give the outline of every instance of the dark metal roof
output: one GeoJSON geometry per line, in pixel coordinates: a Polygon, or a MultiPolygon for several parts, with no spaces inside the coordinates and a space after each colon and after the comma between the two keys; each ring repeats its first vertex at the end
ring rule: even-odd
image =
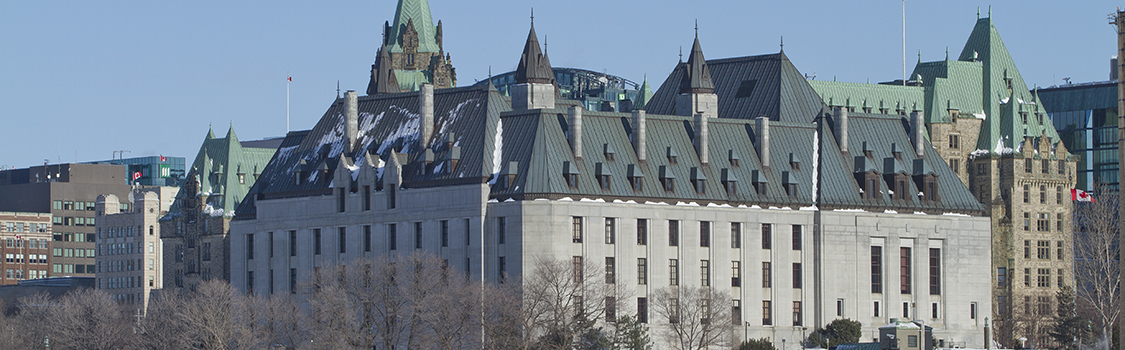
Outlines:
{"type": "MultiPolygon", "coordinates": [[[[753,119],[760,116],[767,116],[770,120],[803,123],[812,123],[819,113],[826,111],[823,101],[783,53],[713,60],[706,61],[713,82],[714,92],[718,97],[718,118],[753,119]]],[[[686,75],[687,65],[681,63],[672,72],[645,106],[646,111],[656,114],[675,114],[675,97],[679,92],[686,75]]]]}
{"type": "Polygon", "coordinates": [[[394,74],[387,47],[380,48],[375,62],[372,66],[371,80],[366,91],[367,95],[373,95],[381,93],[396,93],[401,92],[401,90],[395,74],[394,74]]]}
{"type": "Polygon", "coordinates": [[[692,49],[688,59],[686,72],[687,78],[681,80],[679,93],[711,93],[714,88],[711,78],[710,72],[704,58],[700,43],[697,35],[694,41],[692,49]]]}
{"type": "Polygon", "coordinates": [[[554,83],[554,77],[548,56],[541,51],[534,28],[534,24],[532,23],[518,66],[515,72],[515,78],[517,83],[533,83],[550,84],[554,83]]]}

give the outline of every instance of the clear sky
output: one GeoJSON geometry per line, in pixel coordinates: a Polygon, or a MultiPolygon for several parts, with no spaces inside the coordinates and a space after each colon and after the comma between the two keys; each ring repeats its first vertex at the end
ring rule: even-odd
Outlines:
{"type": "MultiPolygon", "coordinates": [[[[311,129],[336,96],[337,80],[343,90],[365,91],[384,21],[393,20],[396,0],[325,1],[2,1],[0,10],[0,167],[28,167],[36,164],[110,159],[114,150],[128,150],[127,157],[163,154],[193,159],[210,125],[221,138],[232,123],[241,141],[281,136],[286,132],[286,73],[292,74],[290,109],[292,130],[311,129]]],[[[486,78],[490,67],[495,74],[515,69],[527,34],[530,10],[534,6],[536,29],[555,66],[586,68],[640,81],[647,74],[655,89],[676,64],[680,47],[689,51],[697,18],[702,49],[708,59],[776,53],[783,35],[787,55],[802,73],[851,82],[881,82],[902,77],[902,1],[694,1],[536,0],[462,1],[430,0],[434,21],[443,20],[445,50],[450,54],[461,86],[486,78]]],[[[1057,85],[1069,76],[1074,83],[1109,80],[1109,58],[1115,53],[1116,37],[1106,17],[1119,5],[1108,1],[1014,1],[1001,3],[911,0],[906,2],[906,59],[909,72],[921,53],[923,61],[944,60],[946,48],[957,58],[980,12],[985,17],[991,4],[994,22],[1027,84],[1057,85]]]]}

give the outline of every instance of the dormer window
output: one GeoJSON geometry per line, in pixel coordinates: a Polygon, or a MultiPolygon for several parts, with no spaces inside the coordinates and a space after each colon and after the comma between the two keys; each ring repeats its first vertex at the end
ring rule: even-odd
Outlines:
{"type": "Polygon", "coordinates": [[[502,185],[504,189],[512,189],[516,178],[518,174],[518,168],[519,170],[518,162],[513,161],[509,163],[505,169],[501,173],[501,180],[500,184],[502,185]]]}
{"type": "Polygon", "coordinates": [[[767,196],[767,188],[768,180],[763,172],[758,170],[753,170],[751,175],[752,179],[752,183],[755,189],[755,193],[761,196],[767,196]]]}
{"type": "Polygon", "coordinates": [[[940,201],[940,195],[938,192],[938,187],[937,174],[927,165],[923,159],[914,159],[913,179],[916,185],[919,189],[919,200],[929,201],[933,202],[940,201]]]}
{"type": "Polygon", "coordinates": [[[728,159],[732,167],[739,167],[740,159],[739,155],[732,150],[728,150],[728,159]]]}
{"type": "Polygon", "coordinates": [[[643,180],[644,176],[642,172],[635,165],[631,164],[627,168],[627,178],[630,184],[634,191],[639,192],[643,191],[643,180]]]}
{"type": "Polygon", "coordinates": [[[853,172],[856,182],[859,186],[859,193],[861,198],[870,199],[876,199],[881,198],[881,194],[879,172],[874,163],[869,159],[863,156],[857,156],[855,159],[855,168],[853,172]]]}
{"type": "Polygon", "coordinates": [[[694,188],[697,193],[705,193],[705,186],[706,178],[702,172],[699,168],[693,167],[691,170],[691,181],[694,188]]]}
{"type": "Polygon", "coordinates": [[[603,152],[606,161],[611,162],[615,160],[615,152],[613,148],[607,143],[608,144],[603,144],[603,152]]]}
{"type": "Polygon", "coordinates": [[[884,180],[888,186],[888,193],[892,199],[901,200],[906,200],[910,190],[907,185],[909,172],[901,166],[898,158],[884,158],[883,174],[884,180]]]}
{"type": "Polygon", "coordinates": [[[576,167],[576,165],[568,161],[563,163],[563,174],[569,188],[577,188],[578,184],[578,177],[579,173],[576,167]]]}
{"type": "Polygon", "coordinates": [[[674,192],[674,183],[675,177],[667,166],[660,166],[659,171],[660,181],[663,188],[666,192],[674,192]]]}
{"type": "Polygon", "coordinates": [[[796,175],[788,171],[782,171],[782,182],[788,196],[791,197],[796,197],[798,193],[798,182],[796,178],[796,175]]]}
{"type": "Polygon", "coordinates": [[[1025,112],[1020,112],[1021,119],[1023,124],[1028,124],[1027,115],[1027,113],[1025,112]]]}
{"type": "Polygon", "coordinates": [[[595,163],[595,173],[597,177],[600,187],[604,190],[609,190],[610,188],[611,174],[607,168],[601,163],[595,163]]]}
{"type": "Polygon", "coordinates": [[[677,161],[678,155],[671,147],[667,147],[666,155],[669,163],[673,165],[677,164],[677,161]]]}
{"type": "Polygon", "coordinates": [[[723,168],[725,169],[721,169],[721,182],[728,196],[734,196],[737,190],[737,183],[738,179],[734,175],[729,169],[723,168]]]}
{"type": "Polygon", "coordinates": [[[862,149],[863,153],[866,158],[873,159],[873,149],[869,146],[867,142],[863,142],[862,145],[862,149]]]}
{"type": "Polygon", "coordinates": [[[1043,119],[1044,121],[1043,114],[1041,113],[1037,113],[1037,117],[1038,123],[1039,125],[1043,125],[1043,119]]]}
{"type": "Polygon", "coordinates": [[[796,157],[794,153],[789,153],[789,162],[790,166],[793,171],[799,171],[800,169],[801,162],[798,157],[796,157]]]}
{"type": "Polygon", "coordinates": [[[1065,174],[1066,167],[1065,160],[1058,160],[1058,165],[1057,163],[1058,170],[1058,174],[1062,175],[1065,174]]]}

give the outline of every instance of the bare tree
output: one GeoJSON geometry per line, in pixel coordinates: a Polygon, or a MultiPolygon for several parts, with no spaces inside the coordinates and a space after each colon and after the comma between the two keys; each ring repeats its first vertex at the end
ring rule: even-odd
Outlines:
{"type": "Polygon", "coordinates": [[[584,262],[581,257],[576,257],[570,261],[541,257],[536,259],[530,272],[523,277],[520,290],[522,297],[519,313],[525,346],[535,339],[539,347],[549,349],[571,349],[578,335],[598,322],[606,320],[607,311],[613,313],[620,308],[620,302],[630,294],[612,279],[612,274],[608,275],[600,264],[584,262]]]}
{"type": "Polygon", "coordinates": [[[54,301],[43,299],[35,300],[40,305],[27,305],[28,309],[44,317],[33,324],[45,327],[50,338],[50,348],[55,349],[112,349],[131,348],[135,346],[135,337],[133,333],[133,319],[123,306],[112,300],[109,294],[99,290],[82,289],[72,292],[54,301]]]}
{"type": "Polygon", "coordinates": [[[1102,187],[1094,202],[1078,202],[1075,211],[1075,234],[1074,243],[1076,290],[1079,314],[1090,319],[1095,332],[1104,348],[1108,348],[1111,334],[1120,314],[1120,284],[1121,280],[1120,267],[1117,261],[1120,254],[1118,232],[1118,195],[1102,187]]]}
{"type": "Polygon", "coordinates": [[[729,347],[733,338],[732,311],[732,303],[730,293],[707,287],[673,287],[658,289],[653,298],[654,313],[662,320],[666,320],[669,324],[660,331],[662,337],[676,349],[684,350],[707,349],[718,346],[729,347]]]}

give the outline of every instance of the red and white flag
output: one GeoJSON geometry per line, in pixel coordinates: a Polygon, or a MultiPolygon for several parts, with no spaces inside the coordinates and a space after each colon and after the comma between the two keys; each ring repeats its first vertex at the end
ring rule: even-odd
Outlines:
{"type": "Polygon", "coordinates": [[[1071,189],[1072,199],[1073,201],[1086,202],[1095,202],[1094,198],[1086,192],[1080,189],[1071,189]]]}
{"type": "Polygon", "coordinates": [[[288,76],[287,74],[287,81],[289,82],[293,81],[292,80],[291,76],[288,76]]]}
{"type": "Polygon", "coordinates": [[[167,160],[166,156],[160,155],[160,161],[162,162],[166,162],[167,160]]]}
{"type": "Polygon", "coordinates": [[[136,180],[141,178],[142,177],[142,173],[139,171],[135,172],[134,172],[133,176],[133,180],[136,180]]]}

